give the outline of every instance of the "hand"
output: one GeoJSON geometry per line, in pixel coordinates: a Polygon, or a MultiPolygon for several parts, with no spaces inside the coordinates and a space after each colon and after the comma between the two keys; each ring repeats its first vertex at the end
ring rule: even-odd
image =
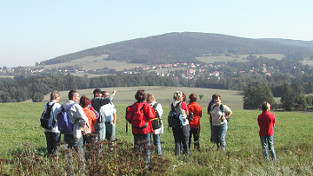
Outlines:
{"type": "Polygon", "coordinates": [[[221,119],[222,122],[225,121],[226,117],[225,119],[225,116],[222,116],[221,119]]]}

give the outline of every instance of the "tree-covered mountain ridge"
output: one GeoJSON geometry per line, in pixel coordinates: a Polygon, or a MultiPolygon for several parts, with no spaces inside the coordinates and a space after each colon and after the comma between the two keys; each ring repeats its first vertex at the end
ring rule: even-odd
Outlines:
{"type": "Polygon", "coordinates": [[[161,35],[147,37],[134,39],[101,46],[88,49],[61,56],[41,62],[40,65],[48,65],[74,61],[75,60],[90,56],[105,56],[106,61],[107,60],[125,61],[131,63],[156,64],[183,62],[199,62],[194,58],[205,56],[228,54],[276,54],[313,53],[313,41],[306,41],[283,39],[255,39],[231,36],[227,35],[208,33],[184,32],[183,33],[175,32],[161,35]]]}

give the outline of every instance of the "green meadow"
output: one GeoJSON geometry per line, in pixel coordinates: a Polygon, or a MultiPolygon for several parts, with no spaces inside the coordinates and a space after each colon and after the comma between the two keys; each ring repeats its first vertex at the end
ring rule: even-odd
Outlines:
{"type": "MultiPolygon", "coordinates": [[[[263,158],[258,132],[257,117],[261,112],[258,110],[242,110],[242,96],[240,92],[208,89],[175,88],[163,87],[142,87],[149,92],[154,93],[158,99],[162,104],[164,110],[163,121],[165,128],[164,134],[161,137],[161,141],[163,153],[162,157],[170,160],[170,167],[166,173],[160,173],[160,175],[313,175],[313,133],[313,122],[312,113],[294,112],[275,112],[277,122],[275,129],[274,145],[278,161],[277,163],[271,162],[266,162],[263,158]],[[191,155],[188,157],[183,155],[179,157],[174,157],[174,140],[171,130],[167,128],[167,117],[172,96],[175,90],[182,90],[188,95],[193,92],[204,95],[199,102],[203,109],[203,117],[201,118],[200,151],[194,150],[191,144],[191,155]],[[223,103],[229,106],[233,112],[226,137],[227,147],[226,151],[217,151],[216,146],[209,141],[210,134],[209,121],[209,117],[206,113],[206,107],[210,98],[213,93],[217,93],[222,95],[223,103]]],[[[43,130],[40,126],[39,119],[43,109],[44,102],[40,103],[22,102],[24,103],[0,103],[0,159],[3,158],[7,159],[11,157],[11,151],[17,149],[21,149],[27,144],[32,144],[40,156],[45,157],[45,149],[46,145],[43,130]]],[[[138,87],[131,87],[129,88],[117,88],[117,93],[114,100],[117,110],[118,118],[116,136],[119,140],[126,141],[132,143],[133,139],[131,131],[125,132],[125,107],[135,102],[134,95],[138,87]]],[[[80,90],[81,95],[85,94],[88,97],[92,97],[92,89],[80,90]]],[[[65,102],[67,92],[62,92],[62,96],[61,103],[65,102]]],[[[107,90],[111,91],[116,88],[109,88],[107,90]]]]}

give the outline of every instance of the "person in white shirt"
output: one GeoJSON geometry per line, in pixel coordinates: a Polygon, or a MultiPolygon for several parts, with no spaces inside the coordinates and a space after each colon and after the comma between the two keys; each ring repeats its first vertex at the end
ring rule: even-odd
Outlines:
{"type": "Polygon", "coordinates": [[[157,129],[154,130],[153,137],[153,142],[156,148],[156,151],[159,156],[163,155],[162,154],[162,150],[161,146],[160,135],[164,133],[164,126],[162,120],[163,109],[161,104],[157,102],[156,103],[156,99],[154,95],[155,94],[148,93],[147,96],[147,102],[150,103],[151,107],[155,108],[158,113],[161,120],[161,127],[157,129]]]}

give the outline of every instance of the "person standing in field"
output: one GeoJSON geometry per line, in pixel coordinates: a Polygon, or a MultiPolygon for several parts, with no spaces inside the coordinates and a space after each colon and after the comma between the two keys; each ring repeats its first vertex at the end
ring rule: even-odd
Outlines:
{"type": "Polygon", "coordinates": [[[80,105],[83,109],[84,112],[88,119],[88,124],[89,122],[90,127],[84,127],[83,130],[83,134],[84,144],[87,143],[92,143],[92,136],[89,134],[94,133],[95,133],[94,125],[96,124],[96,114],[91,110],[87,107],[89,106],[91,102],[90,101],[86,96],[82,96],[80,100],[80,105]]]}
{"type": "Polygon", "coordinates": [[[214,94],[213,93],[212,98],[208,105],[207,110],[207,114],[209,114],[210,118],[209,116],[210,120],[209,118],[210,124],[210,129],[211,133],[210,140],[213,144],[215,142],[214,137],[214,132],[212,124],[212,117],[210,113],[211,109],[211,107],[215,104],[214,100],[216,99],[216,95],[218,94],[214,94]]]}
{"type": "MultiPolygon", "coordinates": [[[[61,135],[60,136],[60,131],[58,130],[58,126],[56,125],[55,127],[50,130],[45,128],[44,131],[46,139],[47,145],[47,149],[48,155],[57,154],[58,154],[58,150],[57,145],[60,141],[61,135]]],[[[52,106],[50,113],[50,116],[56,121],[57,114],[61,111],[60,107],[62,106],[59,103],[60,98],[60,94],[59,92],[55,90],[50,95],[50,102],[47,102],[49,103],[45,105],[45,110],[47,110],[47,106],[52,106]]]]}
{"type": "Polygon", "coordinates": [[[184,100],[184,97],[182,92],[180,91],[176,91],[173,96],[174,101],[171,105],[170,110],[172,111],[174,107],[177,114],[179,114],[182,121],[182,124],[177,126],[172,126],[173,133],[175,144],[175,155],[178,156],[182,153],[184,153],[188,155],[190,154],[189,146],[190,128],[189,122],[187,118],[188,114],[189,114],[187,105],[186,104],[183,100],[184,100]]]}
{"type": "Polygon", "coordinates": [[[261,142],[261,144],[264,156],[267,161],[269,161],[268,149],[270,151],[272,158],[275,162],[277,161],[276,154],[274,148],[274,128],[276,121],[275,116],[274,114],[269,112],[271,108],[271,106],[268,102],[264,102],[262,105],[262,110],[263,112],[259,115],[257,119],[259,127],[260,127],[259,134],[261,142]]]}
{"type": "Polygon", "coordinates": [[[146,167],[148,167],[150,162],[150,149],[149,151],[150,145],[150,134],[154,132],[152,127],[151,120],[155,117],[155,113],[153,109],[150,105],[150,104],[145,101],[147,97],[145,91],[143,90],[138,90],[135,95],[135,99],[137,100],[134,104],[128,107],[126,111],[126,118],[132,125],[132,133],[134,137],[134,151],[139,153],[141,151],[145,157],[146,167]]]}
{"type": "MultiPolygon", "coordinates": [[[[99,111],[101,118],[104,120],[105,124],[105,135],[104,135],[106,140],[110,141],[109,146],[110,150],[113,151],[112,144],[113,146],[113,142],[115,139],[115,133],[117,117],[117,112],[115,107],[113,103],[111,102],[110,102],[105,105],[102,106],[99,111]]],[[[105,91],[102,95],[104,99],[105,98],[110,99],[109,93],[105,91]]],[[[114,91],[112,95],[114,96],[114,95],[116,91],[114,91]]],[[[112,98],[111,101],[113,98],[112,96],[112,98]]]]}
{"type": "MultiPolygon", "coordinates": [[[[85,126],[90,127],[88,123],[88,119],[84,112],[82,108],[79,104],[80,100],[79,92],[75,90],[71,90],[68,94],[69,99],[66,103],[62,105],[65,110],[67,110],[67,112],[68,118],[70,123],[73,124],[73,132],[64,134],[64,140],[67,144],[67,148],[70,149],[74,148],[76,153],[78,153],[80,161],[81,161],[82,165],[81,169],[85,172],[85,161],[83,143],[83,138],[81,128],[85,126]]],[[[70,153],[69,157],[72,157],[72,153],[70,153]]],[[[72,165],[69,167],[73,167],[72,165]]]]}
{"type": "Polygon", "coordinates": [[[159,117],[161,121],[161,127],[157,129],[154,130],[153,137],[153,141],[154,145],[156,148],[156,152],[160,157],[162,154],[162,150],[161,146],[160,135],[164,133],[164,126],[162,121],[163,109],[161,104],[157,102],[154,94],[148,93],[147,96],[147,102],[150,103],[151,107],[153,107],[159,115],[159,117]]]}
{"type": "Polygon", "coordinates": [[[189,119],[192,121],[189,121],[190,127],[189,147],[190,149],[192,135],[194,138],[194,148],[200,150],[199,138],[200,134],[200,119],[202,116],[202,109],[200,105],[196,102],[197,100],[197,95],[194,93],[193,93],[189,95],[190,104],[189,102],[188,107],[189,115],[192,114],[194,114],[189,119]]]}
{"type": "MultiPolygon", "coordinates": [[[[101,89],[98,88],[93,91],[94,97],[91,101],[91,104],[94,109],[99,113],[102,106],[107,104],[111,102],[110,99],[102,97],[102,93],[101,89]]],[[[96,125],[94,126],[95,128],[95,132],[99,137],[98,141],[104,141],[105,137],[105,121],[98,117],[96,125]]]]}
{"type": "Polygon", "coordinates": [[[232,112],[230,108],[227,106],[222,104],[221,96],[217,94],[214,100],[215,104],[211,108],[210,114],[212,117],[213,132],[216,145],[217,145],[217,149],[226,150],[226,134],[228,127],[228,121],[227,119],[231,116],[232,112]]]}

